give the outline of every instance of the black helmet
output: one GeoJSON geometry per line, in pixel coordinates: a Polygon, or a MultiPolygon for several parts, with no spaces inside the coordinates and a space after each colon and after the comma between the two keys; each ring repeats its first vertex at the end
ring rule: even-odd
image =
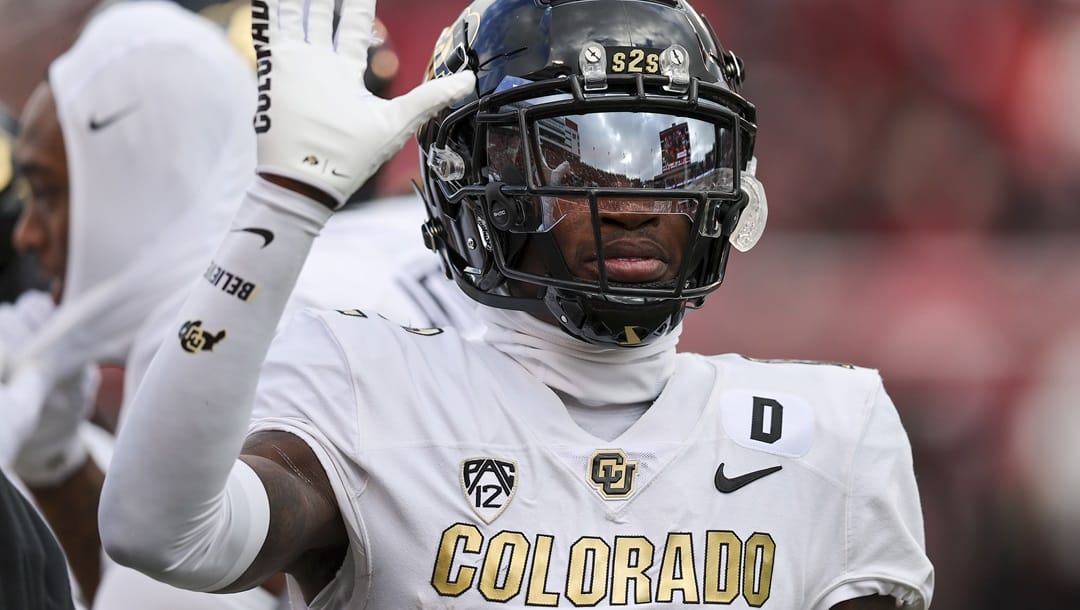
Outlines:
{"type": "Polygon", "coordinates": [[[433,78],[468,69],[477,73],[476,94],[437,115],[419,130],[421,185],[430,220],[422,227],[427,245],[441,254],[448,274],[475,300],[493,307],[551,314],[572,336],[597,344],[642,345],[672,330],[681,320],[687,306],[696,307],[721,284],[732,240],[743,251],[757,239],[764,222],[764,195],[753,175],[753,150],[756,131],[754,107],[736,92],[743,76],[741,60],[721,48],[707,20],[683,0],[475,0],[439,38],[427,76],[433,78]],[[609,280],[601,245],[600,218],[612,206],[654,214],[684,214],[689,234],[675,278],[661,282],[623,283],[609,280]],[[593,223],[597,277],[584,278],[571,273],[551,228],[567,217],[568,206],[593,223]],[[522,269],[522,253],[528,249],[545,262],[543,274],[522,269]]]}

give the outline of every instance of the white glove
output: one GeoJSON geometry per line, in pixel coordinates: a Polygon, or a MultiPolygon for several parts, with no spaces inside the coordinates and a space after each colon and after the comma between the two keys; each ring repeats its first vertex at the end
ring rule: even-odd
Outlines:
{"type": "Polygon", "coordinates": [[[254,123],[258,138],[258,173],[287,177],[309,185],[333,197],[338,208],[394,154],[423,122],[453,101],[467,95],[475,85],[475,75],[468,71],[423,83],[409,93],[392,100],[383,100],[366,90],[363,81],[375,12],[375,0],[343,0],[336,37],[332,31],[334,0],[284,0],[264,2],[253,1],[253,39],[258,61],[260,100],[254,123]]]}
{"type": "Polygon", "coordinates": [[[0,305],[0,372],[5,385],[0,385],[0,417],[4,418],[5,429],[0,435],[0,461],[5,467],[12,466],[21,479],[30,485],[51,485],[64,480],[85,461],[87,450],[77,432],[92,407],[96,393],[99,377],[96,366],[90,366],[51,387],[52,379],[33,364],[17,362],[12,351],[26,344],[50,317],[56,308],[51,295],[41,291],[29,291],[22,294],[15,303],[0,305]]]}
{"type": "Polygon", "coordinates": [[[21,294],[15,302],[10,304],[0,304],[0,379],[6,378],[15,350],[24,345],[52,314],[56,307],[51,296],[45,291],[30,290],[21,294]]]}
{"type": "Polygon", "coordinates": [[[3,419],[3,425],[0,425],[0,466],[7,468],[12,465],[18,452],[37,425],[47,390],[46,382],[34,367],[20,367],[9,382],[0,385],[0,415],[3,419]]]}
{"type": "Polygon", "coordinates": [[[61,380],[50,390],[42,405],[36,426],[22,443],[14,464],[14,471],[25,483],[35,486],[55,485],[65,480],[84,463],[88,455],[88,450],[79,433],[80,427],[92,410],[100,379],[100,374],[97,366],[89,365],[79,372],[61,380]]]}

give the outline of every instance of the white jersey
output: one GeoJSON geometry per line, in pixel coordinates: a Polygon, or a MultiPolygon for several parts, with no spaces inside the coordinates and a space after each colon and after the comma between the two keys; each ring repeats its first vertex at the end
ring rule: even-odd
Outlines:
{"type": "Polygon", "coordinates": [[[738,356],[678,355],[675,373],[651,408],[625,432],[609,442],[592,436],[575,424],[556,395],[517,363],[486,344],[464,340],[453,330],[406,329],[358,311],[301,313],[275,339],[260,382],[252,430],[276,429],[294,433],[310,445],[330,477],[350,538],[350,549],[339,575],[312,601],[311,608],[428,608],[622,606],[721,604],[732,608],[825,609],[842,600],[878,593],[892,595],[919,609],[929,605],[933,572],[924,552],[920,507],[906,435],[876,371],[851,367],[754,361],[738,356]]]}

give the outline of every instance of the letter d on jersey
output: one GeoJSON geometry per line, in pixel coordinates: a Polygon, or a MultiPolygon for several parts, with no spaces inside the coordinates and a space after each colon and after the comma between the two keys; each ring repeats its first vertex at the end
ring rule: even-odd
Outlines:
{"type": "Polygon", "coordinates": [[[503,512],[513,497],[516,490],[517,466],[513,461],[489,457],[467,459],[461,463],[460,479],[464,495],[476,514],[488,525],[503,512]]]}
{"type": "Polygon", "coordinates": [[[816,427],[814,409],[805,397],[766,389],[746,389],[731,389],[720,396],[721,420],[726,434],[736,443],[747,448],[788,457],[798,457],[804,455],[813,444],[816,427]]]}

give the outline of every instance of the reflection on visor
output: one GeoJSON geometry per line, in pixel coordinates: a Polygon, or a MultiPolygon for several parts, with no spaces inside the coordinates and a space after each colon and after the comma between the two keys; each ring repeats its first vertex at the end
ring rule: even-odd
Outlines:
{"type": "MultiPolygon", "coordinates": [[[[678,214],[685,215],[692,222],[699,203],[695,200],[677,199],[633,199],[597,198],[598,211],[602,214],[640,214],[647,215],[678,214]]],[[[585,198],[540,197],[542,209],[542,222],[539,227],[539,231],[547,231],[566,219],[572,221],[589,220],[591,216],[589,200],[585,198]],[[574,216],[582,216],[581,220],[574,216]]]]}
{"type": "Polygon", "coordinates": [[[651,113],[608,112],[545,118],[530,123],[528,137],[522,137],[516,125],[493,125],[488,129],[487,140],[488,163],[492,179],[513,184],[524,184],[526,158],[523,147],[528,143],[532,167],[526,168],[537,186],[589,189],[598,188],[653,188],[704,191],[733,192],[734,143],[733,128],[688,117],[651,113]]]}
{"type": "MultiPolygon", "coordinates": [[[[510,212],[498,212],[501,222],[496,226],[514,233],[528,233],[547,232],[563,222],[579,223],[590,223],[592,217],[589,199],[585,197],[567,197],[524,195],[507,196],[508,206],[498,206],[502,209],[513,208],[510,212]]],[[[597,208],[600,216],[634,214],[651,215],[681,215],[686,217],[688,222],[693,222],[699,206],[698,200],[684,199],[630,198],[624,197],[597,197],[597,208]]]]}

